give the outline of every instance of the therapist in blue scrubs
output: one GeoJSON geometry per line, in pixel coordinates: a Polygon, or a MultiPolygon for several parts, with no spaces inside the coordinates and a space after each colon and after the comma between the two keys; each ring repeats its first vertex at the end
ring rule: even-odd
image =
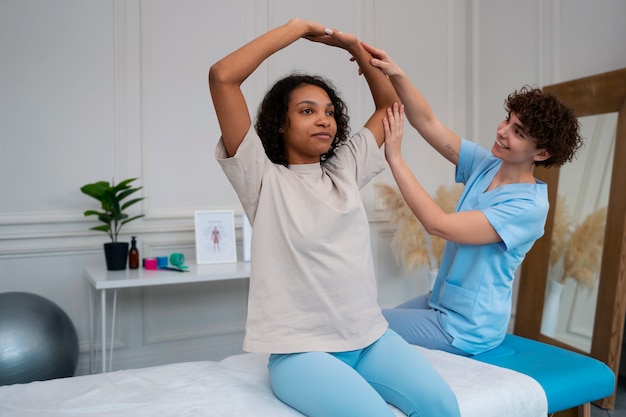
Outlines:
{"type": "Polygon", "coordinates": [[[445,126],[433,113],[428,103],[399,66],[393,62],[385,51],[365,45],[374,58],[370,64],[379,68],[389,77],[403,104],[390,109],[384,123],[386,131],[385,154],[399,188],[408,205],[429,234],[443,238],[447,241],[433,291],[382,312],[391,328],[412,344],[468,356],[478,354],[497,347],[505,337],[512,306],[511,295],[515,272],[534,243],[543,234],[548,208],[547,185],[533,177],[534,166],[559,166],[572,159],[582,143],[577,119],[571,110],[549,93],[526,86],[508,96],[504,103],[505,118],[497,127],[491,151],[462,138],[445,126]],[[430,145],[456,167],[456,181],[465,185],[455,213],[445,213],[426,192],[412,173],[400,152],[404,114],[409,122],[430,145]]]}

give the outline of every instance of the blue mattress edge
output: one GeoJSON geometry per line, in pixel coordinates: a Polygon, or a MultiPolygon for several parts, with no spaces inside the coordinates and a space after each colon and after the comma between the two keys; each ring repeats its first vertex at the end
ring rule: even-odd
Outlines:
{"type": "Polygon", "coordinates": [[[527,375],[536,380],[544,389],[548,402],[548,413],[561,411],[610,396],[615,390],[615,374],[605,363],[585,355],[516,335],[507,334],[502,344],[493,350],[470,357],[476,360],[516,371],[527,375]]]}

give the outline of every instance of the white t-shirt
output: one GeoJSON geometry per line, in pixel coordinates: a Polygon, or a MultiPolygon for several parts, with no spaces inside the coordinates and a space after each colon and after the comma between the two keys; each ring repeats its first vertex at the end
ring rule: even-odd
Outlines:
{"type": "Polygon", "coordinates": [[[216,148],[216,158],[236,191],[253,228],[251,247],[251,275],[244,350],[252,352],[285,353],[312,351],[340,352],[364,348],[379,338],[388,327],[377,303],[377,290],[371,249],[369,223],[359,190],[385,167],[384,159],[371,132],[364,128],[337,150],[336,154],[323,163],[292,165],[288,168],[271,162],[266,155],[260,139],[251,127],[234,157],[228,158],[221,138],[216,148]]]}

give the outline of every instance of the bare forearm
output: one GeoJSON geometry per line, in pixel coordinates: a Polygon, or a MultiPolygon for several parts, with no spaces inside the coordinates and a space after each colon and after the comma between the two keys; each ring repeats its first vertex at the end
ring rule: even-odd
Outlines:
{"type": "Polygon", "coordinates": [[[245,81],[263,61],[276,52],[282,49],[304,36],[310,29],[307,22],[297,19],[291,19],[288,23],[275,28],[256,38],[225,57],[213,65],[210,70],[209,79],[210,84],[219,82],[239,85],[245,81]]]}
{"type": "Polygon", "coordinates": [[[373,134],[377,142],[379,147],[384,143],[385,137],[382,121],[386,114],[387,110],[395,103],[399,103],[400,99],[389,79],[381,70],[369,64],[372,56],[359,42],[358,47],[355,51],[350,51],[357,62],[369,86],[375,107],[374,112],[365,125],[373,134]]]}
{"type": "Polygon", "coordinates": [[[448,160],[456,165],[458,162],[461,141],[459,136],[453,132],[436,117],[427,101],[421,93],[413,84],[403,72],[389,77],[392,83],[405,107],[405,113],[408,121],[432,147],[448,160]]]}
{"type": "Polygon", "coordinates": [[[403,73],[389,77],[401,100],[405,106],[405,114],[410,124],[420,132],[427,128],[427,124],[432,120],[434,116],[431,107],[422,95],[420,91],[413,85],[405,74],[403,73]]]}
{"type": "Polygon", "coordinates": [[[446,240],[464,244],[485,244],[501,241],[500,236],[489,222],[482,211],[476,210],[447,213],[443,211],[424,189],[411,172],[409,167],[402,158],[393,158],[389,163],[398,186],[409,207],[428,233],[442,238],[446,240]]]}
{"type": "Polygon", "coordinates": [[[387,76],[377,68],[369,64],[372,57],[370,53],[364,49],[360,42],[353,49],[349,50],[358,64],[363,75],[366,79],[371,92],[374,102],[376,110],[385,110],[395,103],[401,101],[387,76]]]}
{"type": "Polygon", "coordinates": [[[442,217],[445,213],[430,196],[415,177],[404,159],[400,155],[388,161],[392,171],[395,180],[407,204],[428,233],[439,236],[437,225],[443,221],[442,217]]]}

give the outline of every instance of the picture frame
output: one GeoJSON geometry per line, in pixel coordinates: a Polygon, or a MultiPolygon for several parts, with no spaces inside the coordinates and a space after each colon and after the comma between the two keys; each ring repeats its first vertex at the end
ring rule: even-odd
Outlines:
{"type": "Polygon", "coordinates": [[[236,238],[234,224],[234,214],[232,210],[200,210],[195,213],[196,264],[228,263],[237,261],[236,238]]]}

